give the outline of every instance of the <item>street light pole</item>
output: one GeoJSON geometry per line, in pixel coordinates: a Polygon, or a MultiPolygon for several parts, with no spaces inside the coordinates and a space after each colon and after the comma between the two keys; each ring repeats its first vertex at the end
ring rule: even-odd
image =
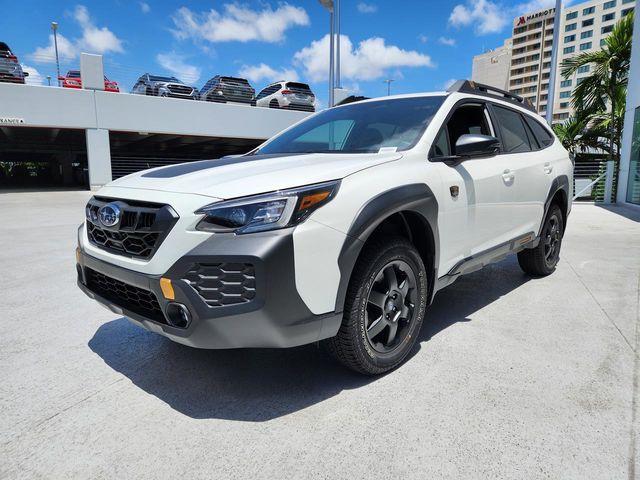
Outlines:
{"type": "Polygon", "coordinates": [[[383,82],[387,84],[387,96],[390,96],[391,87],[391,83],[395,80],[393,79],[387,79],[383,81],[383,82]]]}
{"type": "Polygon", "coordinates": [[[330,109],[334,104],[335,71],[334,60],[334,38],[335,34],[334,27],[335,29],[334,12],[334,0],[319,0],[320,4],[330,12],[330,22],[329,61],[329,98],[328,105],[330,109]]]}
{"type": "Polygon", "coordinates": [[[59,81],[60,74],[60,70],[59,59],[57,41],[57,35],[58,23],[56,22],[52,22],[51,27],[53,31],[54,43],[56,61],[56,65],[57,75],[56,80],[58,84],[59,87],[60,85],[60,79],[59,81]]]}
{"type": "Polygon", "coordinates": [[[340,34],[341,11],[340,0],[335,0],[335,8],[336,42],[336,54],[335,77],[335,88],[341,88],[341,76],[340,53],[340,34]]]}
{"type": "Polygon", "coordinates": [[[551,126],[553,121],[553,114],[555,99],[555,88],[556,80],[557,62],[559,47],[560,27],[562,4],[562,0],[556,0],[554,20],[554,28],[552,54],[547,99],[546,116],[546,120],[549,126],[551,126]]]}
{"type": "Polygon", "coordinates": [[[51,77],[52,76],[48,75],[46,77],[48,84],[48,86],[51,86],[51,77]]]}

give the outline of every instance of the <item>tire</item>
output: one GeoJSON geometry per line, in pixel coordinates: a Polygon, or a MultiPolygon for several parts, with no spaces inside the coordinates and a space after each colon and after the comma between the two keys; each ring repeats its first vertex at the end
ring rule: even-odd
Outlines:
{"type": "Polygon", "coordinates": [[[403,237],[382,237],[367,244],[353,270],[346,296],[343,321],[337,335],[323,342],[330,355],[347,367],[357,372],[368,375],[381,374],[397,367],[404,361],[416,342],[424,317],[428,295],[427,273],[421,257],[413,245],[403,237]]]}
{"type": "Polygon", "coordinates": [[[274,100],[271,100],[269,104],[269,108],[273,108],[277,109],[280,108],[279,104],[277,100],[273,99],[274,100]]]}
{"type": "Polygon", "coordinates": [[[554,272],[558,263],[564,230],[563,216],[560,208],[557,204],[553,204],[550,208],[542,228],[539,244],[534,248],[524,250],[518,253],[518,263],[524,272],[534,276],[546,276],[554,272]]]}

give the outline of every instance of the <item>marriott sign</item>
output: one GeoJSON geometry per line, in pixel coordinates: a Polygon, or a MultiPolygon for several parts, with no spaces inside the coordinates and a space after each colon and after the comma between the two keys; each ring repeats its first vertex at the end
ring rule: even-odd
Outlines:
{"type": "Polygon", "coordinates": [[[555,12],[555,8],[551,8],[543,10],[534,13],[521,16],[514,18],[514,27],[517,27],[529,24],[529,22],[537,20],[542,20],[554,16],[555,12]]]}

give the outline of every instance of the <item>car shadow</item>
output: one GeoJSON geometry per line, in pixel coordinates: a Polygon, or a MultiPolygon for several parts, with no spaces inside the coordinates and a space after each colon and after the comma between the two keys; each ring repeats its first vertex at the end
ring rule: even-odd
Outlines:
{"type": "MultiPolygon", "coordinates": [[[[375,381],[381,377],[368,377],[352,373],[327,357],[316,344],[289,349],[200,350],[177,344],[161,336],[149,332],[131,323],[123,317],[102,324],[88,344],[90,349],[102,358],[107,365],[128,378],[139,388],[163,401],[177,411],[196,419],[214,418],[241,421],[262,422],[295,412],[328,399],[345,390],[358,388],[375,381]]],[[[437,295],[434,303],[427,312],[427,320],[411,356],[415,355],[423,344],[443,330],[456,323],[470,321],[471,314],[521,285],[528,280],[511,258],[461,279],[437,295]]]]}

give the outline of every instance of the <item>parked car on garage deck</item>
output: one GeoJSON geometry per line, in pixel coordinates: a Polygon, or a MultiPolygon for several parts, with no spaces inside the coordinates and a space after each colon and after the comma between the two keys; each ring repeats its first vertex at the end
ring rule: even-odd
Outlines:
{"type": "Polygon", "coordinates": [[[152,96],[168,97],[189,99],[194,100],[198,100],[200,96],[197,88],[187,85],[182,81],[174,77],[159,76],[146,73],[139,78],[132,89],[132,93],[137,94],[152,96]]]}
{"type": "Polygon", "coordinates": [[[308,85],[303,83],[279,81],[271,84],[264,88],[256,97],[256,104],[261,107],[278,108],[304,111],[311,112],[315,112],[315,96],[308,85]]]}
{"type": "Polygon", "coordinates": [[[79,227],[77,257],[78,286],[89,296],[145,328],[183,344],[201,348],[289,347],[321,341],[332,355],[348,367],[365,374],[379,374],[401,365],[416,344],[427,308],[436,293],[460,277],[516,253],[520,267],[529,275],[544,276],[555,271],[571,206],[573,165],[568,153],[529,103],[517,95],[473,82],[460,81],[444,92],[377,98],[331,108],[303,120],[243,156],[161,167],[125,176],[105,186],[86,205],[86,221],[79,227]]]}
{"type": "MultiPolygon", "coordinates": [[[[82,87],[81,72],[78,70],[69,70],[65,76],[60,76],[59,79],[63,88],[81,89],[82,87]]],[[[105,75],[104,78],[104,91],[118,93],[119,89],[117,82],[109,80],[105,75]]]]}
{"type": "Polygon", "coordinates": [[[204,84],[200,92],[202,100],[214,102],[225,103],[229,102],[234,103],[240,103],[252,105],[256,105],[254,96],[255,90],[246,79],[226,76],[217,75],[204,84]]]}
{"type": "Polygon", "coordinates": [[[16,83],[23,84],[25,83],[25,77],[29,76],[28,72],[24,72],[19,62],[17,57],[6,43],[0,41],[0,82],[16,83]]]}

